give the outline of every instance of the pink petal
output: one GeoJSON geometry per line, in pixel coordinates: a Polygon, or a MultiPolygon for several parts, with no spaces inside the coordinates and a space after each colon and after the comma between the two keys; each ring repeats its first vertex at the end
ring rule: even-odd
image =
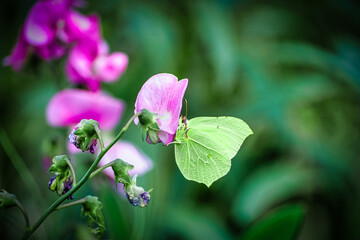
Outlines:
{"type": "Polygon", "coordinates": [[[65,54],[66,50],[64,46],[61,45],[55,41],[52,42],[42,47],[36,47],[35,50],[36,54],[42,58],[46,60],[57,59],[61,57],[65,54]]]}
{"type": "MultiPolygon", "coordinates": [[[[108,163],[116,159],[120,159],[134,166],[134,169],[129,171],[130,176],[137,174],[142,175],[151,170],[153,166],[151,159],[138,149],[131,143],[126,141],[119,141],[106,153],[99,163],[100,166],[103,166],[108,163]]],[[[113,171],[111,167],[104,169],[104,173],[110,177],[110,178],[114,179],[113,171]]],[[[110,142],[104,141],[108,143],[110,142]]]]}
{"type": "Polygon", "coordinates": [[[94,62],[94,69],[95,73],[100,80],[107,81],[114,81],[120,77],[120,76],[125,70],[127,66],[128,62],[128,58],[126,54],[120,52],[116,52],[108,56],[103,55],[96,58],[94,62]]]}
{"type": "Polygon", "coordinates": [[[50,14],[48,10],[47,1],[38,1],[33,7],[30,11],[25,21],[24,28],[24,37],[27,43],[34,46],[44,46],[50,42],[54,39],[56,30],[53,24],[52,16],[50,14]]]}
{"type": "Polygon", "coordinates": [[[93,119],[99,122],[101,130],[110,130],[114,128],[119,121],[124,107],[124,103],[101,92],[91,92],[83,90],[73,89],[67,89],[69,90],[64,90],[56,94],[51,100],[47,107],[46,117],[49,124],[53,126],[63,127],[67,126],[69,127],[78,123],[83,119],[93,119]]]}
{"type": "Polygon", "coordinates": [[[28,44],[24,41],[22,29],[21,32],[19,36],[18,41],[12,51],[11,55],[10,55],[3,60],[3,65],[6,66],[10,66],[14,69],[13,70],[17,71],[21,70],[26,60],[26,58],[28,50],[28,44]]]}
{"type": "Polygon", "coordinates": [[[97,57],[98,53],[98,48],[99,44],[97,42],[89,40],[90,41],[81,41],[70,51],[68,59],[65,66],[66,73],[70,81],[75,84],[84,84],[91,90],[96,92],[99,88],[100,84],[98,80],[94,74],[92,68],[93,64],[93,60],[97,57]]]}
{"type": "Polygon", "coordinates": [[[65,18],[63,23],[61,23],[57,32],[58,36],[63,42],[68,43],[85,39],[92,39],[97,41],[101,41],[101,34],[99,17],[95,15],[85,16],[75,11],[69,11],[65,18]]]}
{"type": "MultiPolygon", "coordinates": [[[[188,79],[184,79],[180,81],[174,75],[170,74],[162,73],[153,76],[144,84],[139,93],[135,105],[135,113],[145,108],[150,111],[159,115],[158,123],[160,130],[164,131],[170,134],[174,134],[176,132],[178,125],[178,119],[179,119],[182,106],[183,97],[188,83],[188,79]]],[[[136,120],[135,123],[136,125],[138,120],[136,120]]],[[[165,141],[165,137],[163,136],[163,137],[165,141]]]]}

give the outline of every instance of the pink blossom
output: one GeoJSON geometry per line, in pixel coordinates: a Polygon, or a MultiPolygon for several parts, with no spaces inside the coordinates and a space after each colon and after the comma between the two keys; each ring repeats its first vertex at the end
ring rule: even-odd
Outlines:
{"type": "MultiPolygon", "coordinates": [[[[176,131],[178,127],[183,98],[188,84],[188,79],[183,79],[178,82],[178,78],[171,74],[162,73],[153,76],[143,85],[137,97],[135,105],[135,113],[139,112],[140,110],[145,109],[157,115],[156,120],[160,130],[156,133],[159,139],[164,145],[167,145],[173,141],[176,131]]],[[[139,121],[137,117],[134,124],[138,124],[139,121]]]]}
{"type": "Polygon", "coordinates": [[[84,39],[100,40],[101,38],[100,20],[98,16],[94,14],[87,16],[85,16],[75,11],[71,10],[66,13],[63,20],[58,23],[57,36],[62,42],[66,43],[70,43],[84,39]]]}
{"type": "Polygon", "coordinates": [[[124,106],[123,102],[107,95],[101,92],[91,92],[83,90],[73,89],[67,89],[69,90],[64,90],[56,94],[51,100],[47,107],[46,117],[49,124],[53,126],[64,127],[72,127],[77,124],[83,119],[92,119],[98,121],[102,130],[110,130],[116,126],[120,119],[124,106]]]}
{"type": "Polygon", "coordinates": [[[99,89],[101,81],[107,81],[109,82],[117,80],[125,70],[128,62],[128,58],[126,54],[119,52],[109,54],[107,44],[103,41],[86,39],[86,41],[79,41],[77,45],[71,50],[66,65],[66,72],[71,82],[75,84],[85,84],[90,90],[95,91],[99,89]]]}
{"type": "Polygon", "coordinates": [[[76,41],[83,38],[96,38],[100,39],[100,27],[98,17],[92,15],[88,17],[82,15],[72,10],[72,6],[78,6],[82,4],[80,1],[72,0],[38,0],[30,10],[18,37],[18,41],[10,55],[4,59],[3,64],[7,66],[11,66],[15,71],[21,70],[25,62],[27,53],[33,50],[38,56],[46,60],[56,59],[61,57],[65,54],[69,43],[76,41]]]}

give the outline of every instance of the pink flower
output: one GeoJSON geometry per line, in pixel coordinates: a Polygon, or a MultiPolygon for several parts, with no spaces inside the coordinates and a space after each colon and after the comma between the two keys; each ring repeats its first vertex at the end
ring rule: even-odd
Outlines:
{"type": "Polygon", "coordinates": [[[62,42],[66,43],[70,43],[84,39],[100,40],[101,38],[100,20],[98,16],[94,14],[87,16],[85,16],[75,11],[71,10],[66,13],[63,20],[58,23],[57,36],[62,42]]]}
{"type": "Polygon", "coordinates": [[[78,6],[82,4],[80,1],[72,0],[38,0],[31,9],[19,34],[18,41],[10,55],[4,59],[3,64],[6,66],[10,66],[16,71],[21,70],[25,62],[27,53],[32,50],[40,57],[46,60],[56,59],[61,57],[65,54],[68,44],[83,38],[96,38],[100,39],[100,25],[97,17],[93,15],[86,17],[70,9],[76,5],[78,6]]]}
{"type": "MultiPolygon", "coordinates": [[[[144,108],[156,115],[156,121],[160,130],[156,130],[156,134],[159,142],[161,142],[165,145],[167,145],[173,141],[176,131],[178,127],[183,98],[188,84],[188,79],[185,79],[178,81],[177,77],[171,74],[162,73],[152,76],[142,87],[137,97],[135,105],[135,114],[144,108]]],[[[138,124],[139,120],[137,117],[134,124],[138,124]]],[[[149,143],[149,135],[146,136],[149,143]]],[[[157,143],[153,141],[150,143],[157,143]]]]}
{"type": "Polygon", "coordinates": [[[69,90],[64,90],[56,94],[51,100],[47,107],[46,117],[49,124],[53,126],[64,127],[72,127],[77,124],[83,119],[92,119],[98,121],[102,130],[110,130],[116,126],[120,119],[124,107],[124,103],[101,92],[91,92],[83,90],[73,89],[67,89],[69,90]]]}
{"type": "Polygon", "coordinates": [[[99,89],[101,81],[107,81],[109,82],[117,80],[125,70],[128,62],[128,58],[126,54],[119,52],[108,54],[108,49],[107,44],[103,41],[86,39],[86,41],[79,41],[78,43],[70,52],[68,60],[66,64],[66,72],[71,82],[75,84],[85,84],[90,90],[95,91],[99,89]]]}

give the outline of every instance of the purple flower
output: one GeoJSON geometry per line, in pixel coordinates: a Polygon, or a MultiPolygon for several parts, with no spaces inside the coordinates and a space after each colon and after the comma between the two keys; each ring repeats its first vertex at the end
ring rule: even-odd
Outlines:
{"type": "Polygon", "coordinates": [[[138,196],[133,197],[129,196],[130,195],[126,193],[127,198],[132,205],[135,206],[146,207],[148,204],[151,198],[149,193],[145,191],[138,196]]]}
{"type": "Polygon", "coordinates": [[[98,121],[102,130],[110,130],[114,128],[119,121],[124,107],[124,103],[118,99],[108,96],[101,92],[91,92],[83,90],[71,89],[67,89],[56,94],[51,100],[47,107],[46,115],[48,123],[53,126],[64,127],[73,127],[83,119],[92,119],[98,121]]]}
{"type": "MultiPolygon", "coordinates": [[[[153,76],[143,85],[137,97],[135,105],[135,113],[140,111],[146,109],[155,115],[159,130],[155,130],[158,140],[165,145],[167,145],[173,141],[179,123],[179,119],[182,106],[183,97],[188,84],[188,79],[179,80],[173,74],[162,73],[153,76]]],[[[149,133],[153,135],[153,131],[147,133],[147,139],[149,143],[149,133]]],[[[135,118],[135,124],[139,124],[139,119],[135,118]]],[[[152,135],[150,138],[155,139],[152,135]]],[[[157,142],[151,141],[152,144],[157,142]]]]}
{"type": "Polygon", "coordinates": [[[84,84],[91,90],[96,91],[99,89],[101,80],[102,81],[112,82],[119,78],[126,68],[128,63],[128,58],[126,54],[120,52],[116,52],[111,54],[108,53],[108,45],[102,40],[90,39],[86,39],[86,41],[79,41],[77,45],[71,50],[66,65],[66,72],[71,82],[75,84],[84,84]]]}

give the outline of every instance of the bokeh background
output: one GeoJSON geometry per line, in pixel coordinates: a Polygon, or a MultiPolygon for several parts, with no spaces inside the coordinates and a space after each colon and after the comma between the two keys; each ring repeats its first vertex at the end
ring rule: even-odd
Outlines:
{"type": "MultiPolygon", "coordinates": [[[[154,160],[154,169],[137,180],[145,189],[154,188],[149,206],[145,209],[134,208],[114,189],[114,185],[105,177],[97,177],[76,193],[75,199],[88,194],[97,195],[104,205],[103,211],[107,230],[103,239],[233,239],[263,236],[257,239],[360,239],[360,154],[360,41],[360,6],[356,1],[342,0],[314,1],[143,1],[91,0],[81,12],[86,14],[96,12],[101,16],[103,34],[112,51],[123,51],[129,55],[129,67],[118,82],[102,85],[103,89],[126,102],[127,107],[115,132],[119,131],[132,113],[137,94],[143,83],[152,75],[162,72],[172,73],[181,79],[188,78],[189,84],[185,97],[188,102],[188,117],[234,115],[247,122],[255,133],[247,139],[234,159],[229,173],[209,187],[185,180],[176,166],[173,146],[150,145],[142,141],[140,130],[133,125],[123,138],[132,142],[154,160]],[[280,208],[288,218],[272,218],[280,208]]],[[[27,210],[33,223],[58,196],[47,189],[50,175],[43,166],[43,159],[50,153],[66,153],[67,129],[50,127],[45,121],[45,109],[52,96],[61,89],[70,87],[63,70],[65,58],[47,63],[32,55],[22,72],[15,73],[10,67],[0,67],[0,128],[2,139],[0,150],[0,187],[16,195],[27,210]],[[34,189],[28,187],[30,179],[17,171],[10,159],[21,159],[30,170],[38,188],[34,189]]],[[[52,214],[34,235],[32,239],[91,239],[95,237],[87,231],[86,219],[80,217],[80,206],[52,214]]],[[[0,23],[1,31],[0,58],[7,56],[14,45],[20,28],[35,0],[0,1],[0,23]]],[[[8,239],[20,239],[24,228],[23,218],[17,209],[7,209],[0,212],[0,234],[8,239]]],[[[77,156],[75,163],[78,176],[85,172],[93,157],[89,153],[77,156]]]]}

